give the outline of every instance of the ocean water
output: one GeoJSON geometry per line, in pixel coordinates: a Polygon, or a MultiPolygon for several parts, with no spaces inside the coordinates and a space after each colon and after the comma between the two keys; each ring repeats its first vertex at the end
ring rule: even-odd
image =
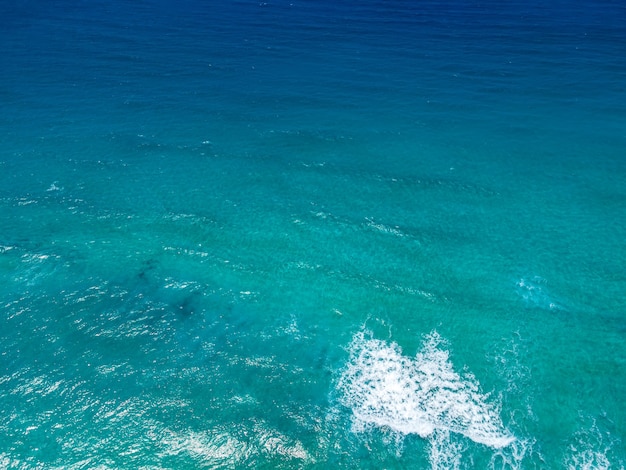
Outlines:
{"type": "Polygon", "coordinates": [[[324,0],[130,1],[7,0],[0,7],[0,415],[0,466],[4,468],[208,468],[623,469],[626,462],[626,8],[620,1],[335,1],[324,0]]]}

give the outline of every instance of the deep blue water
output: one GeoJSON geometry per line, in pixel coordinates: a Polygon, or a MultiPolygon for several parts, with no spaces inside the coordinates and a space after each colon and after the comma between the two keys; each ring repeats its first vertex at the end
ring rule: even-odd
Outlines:
{"type": "Polygon", "coordinates": [[[361,2],[40,1],[5,1],[0,7],[0,416],[0,467],[13,468],[624,468],[626,457],[626,243],[626,7],[617,1],[507,2],[365,0],[361,2]]]}

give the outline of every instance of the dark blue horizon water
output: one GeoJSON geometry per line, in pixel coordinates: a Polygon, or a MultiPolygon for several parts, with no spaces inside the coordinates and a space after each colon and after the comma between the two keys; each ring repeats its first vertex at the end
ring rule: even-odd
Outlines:
{"type": "Polygon", "coordinates": [[[78,2],[28,0],[0,4],[0,308],[0,467],[14,468],[625,468],[626,372],[625,270],[626,204],[626,8],[618,1],[523,2],[431,1],[298,2],[102,1],[78,2]]]}

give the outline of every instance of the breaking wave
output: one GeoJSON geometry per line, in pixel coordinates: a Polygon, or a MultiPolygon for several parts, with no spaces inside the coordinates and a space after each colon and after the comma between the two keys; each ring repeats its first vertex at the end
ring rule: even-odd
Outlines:
{"type": "MultiPolygon", "coordinates": [[[[426,336],[419,352],[414,357],[404,356],[399,345],[375,339],[369,331],[362,331],[355,335],[350,345],[350,358],[338,381],[341,403],[352,411],[352,423],[354,432],[362,432],[375,428],[388,429],[401,435],[415,434],[430,441],[432,451],[441,458],[442,441],[451,442],[448,438],[451,434],[460,435],[474,442],[496,449],[501,449],[512,444],[516,440],[504,427],[499,414],[499,405],[490,400],[489,395],[481,392],[478,381],[472,374],[456,372],[438,332],[433,332],[426,336]]],[[[463,449],[456,444],[454,449],[457,455],[463,449]]]]}

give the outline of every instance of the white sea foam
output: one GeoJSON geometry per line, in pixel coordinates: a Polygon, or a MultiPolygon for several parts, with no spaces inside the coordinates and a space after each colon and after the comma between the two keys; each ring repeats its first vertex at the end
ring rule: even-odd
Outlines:
{"type": "Polygon", "coordinates": [[[254,426],[254,439],[259,441],[254,443],[256,448],[261,449],[265,453],[290,459],[295,459],[309,463],[314,463],[314,459],[307,451],[299,440],[292,438],[277,431],[261,421],[254,426]]]}
{"type": "MultiPolygon", "coordinates": [[[[499,416],[499,406],[490,402],[488,394],[483,394],[475,377],[470,374],[460,374],[455,371],[447,350],[443,348],[441,338],[435,331],[426,336],[422,349],[415,357],[404,356],[399,345],[374,339],[370,332],[360,332],[354,336],[350,349],[350,359],[338,382],[342,403],[353,411],[353,430],[360,432],[376,427],[391,430],[402,435],[415,434],[432,441],[434,451],[442,459],[441,440],[450,433],[461,435],[475,442],[497,449],[510,445],[515,439],[504,427],[499,416]]],[[[454,454],[460,450],[454,447],[454,454]]]]}
{"type": "Polygon", "coordinates": [[[545,462],[540,453],[535,449],[537,441],[533,438],[517,439],[507,447],[495,450],[492,456],[489,469],[503,469],[520,470],[524,468],[529,468],[528,462],[529,458],[534,458],[540,462],[545,462]]]}
{"type": "Polygon", "coordinates": [[[298,461],[309,464],[314,463],[314,459],[306,450],[301,442],[291,438],[267,426],[261,422],[237,436],[224,427],[202,432],[186,431],[178,432],[168,429],[158,431],[159,446],[162,449],[158,457],[175,456],[185,454],[191,457],[201,465],[213,468],[234,468],[247,467],[262,454],[266,454],[286,460],[298,461]]]}
{"type": "Polygon", "coordinates": [[[573,445],[570,449],[572,454],[566,463],[566,468],[572,470],[607,470],[611,468],[610,462],[604,452],[604,450],[600,450],[586,449],[580,450],[573,445]]]}
{"type": "Polygon", "coordinates": [[[547,281],[539,276],[534,276],[531,278],[521,278],[516,284],[520,295],[528,305],[549,310],[564,310],[563,306],[556,302],[548,292],[547,287],[547,281]]]}
{"type": "Polygon", "coordinates": [[[375,222],[372,218],[366,218],[366,225],[371,228],[379,232],[387,234],[391,234],[400,237],[404,237],[405,235],[399,228],[398,226],[393,227],[385,225],[384,224],[375,222]]]}
{"type": "Polygon", "coordinates": [[[33,199],[25,198],[27,197],[21,197],[23,198],[19,198],[17,203],[19,207],[20,206],[26,206],[28,205],[37,203],[37,201],[33,199]]]}
{"type": "Polygon", "coordinates": [[[607,470],[612,468],[624,470],[624,462],[611,461],[612,453],[614,447],[620,447],[621,443],[620,440],[612,436],[608,431],[602,430],[596,421],[592,419],[592,423],[589,429],[581,429],[574,437],[574,441],[569,447],[569,451],[564,463],[564,467],[570,470],[607,470]]]}
{"type": "Polygon", "coordinates": [[[439,430],[434,432],[429,439],[430,443],[429,456],[429,460],[431,464],[431,468],[438,469],[452,469],[456,470],[461,468],[461,459],[464,448],[460,442],[452,442],[449,430],[439,430]]]}
{"type": "Polygon", "coordinates": [[[161,440],[160,444],[163,449],[159,456],[162,457],[186,454],[206,465],[224,465],[233,466],[245,460],[250,450],[247,443],[238,439],[226,432],[208,432],[204,433],[196,432],[189,432],[179,433],[167,429],[160,432],[160,436],[161,440]]]}

